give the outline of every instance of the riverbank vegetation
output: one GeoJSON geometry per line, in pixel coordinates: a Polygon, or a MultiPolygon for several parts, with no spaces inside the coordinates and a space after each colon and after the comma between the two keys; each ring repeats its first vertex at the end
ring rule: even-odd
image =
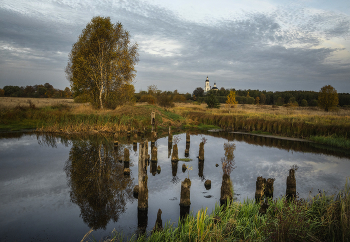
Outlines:
{"type": "Polygon", "coordinates": [[[180,220],[177,227],[168,222],[162,231],[142,235],[138,237],[135,235],[130,238],[123,238],[122,234],[114,231],[109,241],[122,241],[126,239],[129,241],[282,241],[350,241],[350,186],[349,179],[347,179],[344,188],[336,194],[330,195],[320,191],[315,197],[310,195],[308,199],[297,199],[294,201],[289,201],[284,197],[269,200],[266,214],[260,214],[260,204],[248,199],[243,202],[228,202],[227,207],[217,205],[210,215],[206,209],[189,215],[185,219],[180,220]]]}
{"type": "Polygon", "coordinates": [[[268,105],[256,105],[238,104],[233,108],[222,104],[220,109],[208,109],[206,105],[194,102],[188,103],[175,103],[173,107],[166,107],[144,103],[137,103],[133,105],[124,105],[112,110],[98,110],[85,103],[74,103],[68,99],[43,99],[11,98],[1,97],[0,102],[0,127],[1,131],[11,130],[32,129],[45,132],[63,132],[67,133],[82,132],[118,132],[138,130],[151,130],[150,116],[152,112],[156,112],[156,120],[157,128],[166,130],[170,126],[178,128],[207,130],[219,128],[232,131],[258,132],[290,137],[309,139],[318,142],[345,148],[349,148],[350,128],[350,110],[341,107],[331,112],[326,112],[316,107],[288,107],[268,105]],[[17,104],[13,108],[13,103],[17,104]]]}

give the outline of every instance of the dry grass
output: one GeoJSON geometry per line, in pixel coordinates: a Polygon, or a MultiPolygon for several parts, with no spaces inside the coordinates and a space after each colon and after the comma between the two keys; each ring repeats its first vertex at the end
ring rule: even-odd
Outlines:
{"type": "Polygon", "coordinates": [[[233,114],[266,114],[271,115],[294,116],[343,116],[350,116],[350,110],[340,108],[334,111],[326,112],[321,109],[317,107],[289,107],[266,105],[257,105],[241,104],[237,104],[235,108],[227,108],[226,104],[221,104],[220,109],[206,109],[207,105],[204,103],[198,105],[187,103],[176,103],[174,109],[175,112],[190,111],[206,111],[207,113],[218,114],[228,113],[233,114]]]}
{"type": "Polygon", "coordinates": [[[76,103],[75,104],[73,99],[66,99],[46,98],[28,98],[8,97],[0,97],[0,107],[10,108],[14,108],[18,106],[27,107],[29,107],[29,102],[31,102],[38,108],[49,106],[60,105],[67,105],[73,107],[85,106],[89,104],[76,103]]]}

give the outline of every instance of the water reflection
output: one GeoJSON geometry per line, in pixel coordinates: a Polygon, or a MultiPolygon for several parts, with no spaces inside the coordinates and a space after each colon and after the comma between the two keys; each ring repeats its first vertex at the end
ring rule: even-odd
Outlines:
{"type": "Polygon", "coordinates": [[[123,164],[117,163],[115,159],[115,154],[112,143],[102,137],[95,137],[94,139],[84,140],[72,140],[73,144],[64,168],[67,176],[67,183],[71,189],[70,194],[71,201],[80,207],[82,220],[91,228],[95,229],[105,229],[109,221],[117,222],[119,215],[125,211],[125,206],[128,201],[132,199],[132,179],[124,177],[123,172],[124,169],[123,164]]]}

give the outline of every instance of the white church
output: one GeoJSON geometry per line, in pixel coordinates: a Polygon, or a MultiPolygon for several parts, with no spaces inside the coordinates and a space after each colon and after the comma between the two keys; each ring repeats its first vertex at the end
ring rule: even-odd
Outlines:
{"type": "Polygon", "coordinates": [[[214,85],[211,89],[211,85],[210,87],[208,76],[207,77],[205,83],[204,93],[206,93],[211,90],[215,90],[218,91],[218,87],[217,89],[216,84],[215,82],[214,85]]]}

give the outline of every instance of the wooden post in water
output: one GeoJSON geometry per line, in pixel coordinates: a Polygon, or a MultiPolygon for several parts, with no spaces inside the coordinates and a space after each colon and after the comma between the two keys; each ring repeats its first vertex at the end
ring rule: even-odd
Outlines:
{"type": "Polygon", "coordinates": [[[178,155],[178,149],[177,144],[174,144],[173,149],[171,160],[173,162],[177,162],[179,160],[178,155]]]}
{"type": "Polygon", "coordinates": [[[190,200],[190,191],[191,183],[190,179],[186,178],[185,179],[182,183],[181,181],[181,189],[180,202],[180,206],[189,207],[191,203],[190,200]]]}
{"type": "Polygon", "coordinates": [[[233,198],[232,187],[232,183],[228,174],[224,173],[222,178],[222,182],[220,198],[220,203],[221,205],[225,205],[227,203],[227,199],[231,200],[231,202],[233,198]]]}
{"type": "Polygon", "coordinates": [[[163,230],[162,224],[161,213],[162,215],[162,211],[163,210],[159,209],[157,215],[157,217],[155,225],[152,231],[152,233],[155,232],[159,232],[163,230]]]}
{"type": "Polygon", "coordinates": [[[259,177],[257,177],[256,186],[255,198],[256,202],[260,203],[261,199],[263,199],[265,193],[266,183],[266,179],[261,176],[259,177]]]}
{"type": "Polygon", "coordinates": [[[148,179],[146,169],[146,159],[145,161],[146,154],[145,143],[140,143],[139,148],[138,172],[138,184],[139,188],[138,197],[138,210],[147,210],[148,208],[148,192],[147,181],[148,179]]]}
{"type": "Polygon", "coordinates": [[[151,162],[155,162],[156,164],[157,160],[157,148],[155,145],[152,149],[151,154],[151,162]]]}
{"type": "Polygon", "coordinates": [[[199,156],[198,157],[199,161],[204,161],[204,144],[202,141],[199,146],[199,156]]]}

